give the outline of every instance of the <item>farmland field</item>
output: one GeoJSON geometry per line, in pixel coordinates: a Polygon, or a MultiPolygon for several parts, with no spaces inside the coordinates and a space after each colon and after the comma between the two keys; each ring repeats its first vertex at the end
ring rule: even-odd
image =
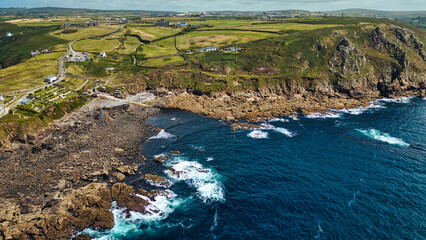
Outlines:
{"type": "Polygon", "coordinates": [[[169,38],[147,45],[143,45],[143,49],[142,53],[145,54],[145,57],[161,56],[162,55],[174,54],[178,52],[175,48],[174,45],[174,38],[169,38]]]}
{"type": "Polygon", "coordinates": [[[158,58],[141,61],[140,65],[145,66],[160,66],[169,64],[178,62],[182,62],[185,60],[180,56],[170,56],[172,57],[158,58]]]}
{"type": "Polygon", "coordinates": [[[135,34],[139,35],[142,39],[151,41],[157,39],[164,37],[170,36],[178,33],[182,30],[180,29],[171,28],[159,27],[136,27],[132,26],[132,27],[127,28],[130,29],[133,34],[135,34]]]}
{"type": "Polygon", "coordinates": [[[63,30],[55,31],[57,32],[52,33],[54,37],[55,36],[66,40],[74,40],[87,37],[97,36],[106,34],[110,33],[114,31],[119,27],[117,26],[102,26],[100,27],[89,27],[77,28],[77,32],[65,34],[64,35],[63,30]]]}
{"type": "Polygon", "coordinates": [[[177,37],[177,45],[179,49],[190,49],[208,46],[214,46],[218,47],[235,44],[243,43],[255,40],[279,36],[277,34],[269,33],[248,32],[240,31],[232,31],[218,30],[216,31],[199,31],[191,32],[187,34],[183,35],[177,37]]]}
{"type": "Polygon", "coordinates": [[[100,40],[90,39],[86,39],[77,42],[73,44],[74,48],[78,51],[99,52],[100,52],[104,51],[109,52],[120,46],[121,44],[119,40],[100,40]]]}

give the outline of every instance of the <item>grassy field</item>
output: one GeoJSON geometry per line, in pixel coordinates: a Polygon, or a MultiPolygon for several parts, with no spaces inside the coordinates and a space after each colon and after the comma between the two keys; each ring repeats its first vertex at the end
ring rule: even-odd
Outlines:
{"type": "Polygon", "coordinates": [[[72,22],[73,23],[85,23],[85,21],[90,19],[65,18],[55,19],[47,19],[35,18],[31,18],[29,19],[15,19],[7,21],[5,22],[14,24],[20,27],[31,26],[48,26],[59,25],[57,26],[63,25],[63,24],[72,22]]]}
{"type": "Polygon", "coordinates": [[[57,69],[58,60],[39,60],[37,61],[30,61],[24,62],[14,66],[4,69],[0,69],[0,92],[6,92],[10,91],[30,88],[35,87],[43,82],[43,77],[50,75],[56,75],[58,70],[57,69]]]}
{"type": "Polygon", "coordinates": [[[170,36],[180,32],[182,30],[180,29],[173,28],[159,27],[135,27],[133,26],[127,28],[134,34],[135,34],[139,35],[142,39],[151,41],[157,39],[164,37],[170,36]]]}
{"type": "Polygon", "coordinates": [[[67,40],[74,40],[88,37],[97,36],[113,32],[114,31],[119,27],[117,26],[113,26],[112,25],[108,26],[92,27],[77,28],[78,31],[73,33],[64,34],[62,29],[53,33],[52,34],[57,37],[67,40]]]}
{"type": "Polygon", "coordinates": [[[36,56],[29,59],[28,61],[48,60],[54,60],[58,61],[58,59],[66,52],[53,52],[51,53],[45,53],[37,55],[36,56]]]}
{"type": "Polygon", "coordinates": [[[148,45],[144,45],[142,53],[147,57],[159,56],[164,55],[174,54],[178,52],[174,46],[174,38],[168,38],[148,45]]]}
{"type": "Polygon", "coordinates": [[[173,63],[179,62],[183,62],[185,60],[180,56],[170,56],[172,57],[159,58],[151,59],[142,61],[140,64],[142,66],[161,66],[173,63]]]}
{"type": "Polygon", "coordinates": [[[179,49],[191,49],[203,47],[208,46],[213,46],[219,47],[223,46],[236,44],[243,43],[255,40],[268,38],[273,37],[277,37],[277,34],[267,33],[250,32],[238,31],[232,31],[218,30],[216,31],[199,31],[191,32],[187,34],[183,35],[177,37],[177,45],[179,49]]]}
{"type": "Polygon", "coordinates": [[[60,84],[70,89],[72,89],[74,90],[82,85],[85,81],[84,79],[75,78],[69,77],[68,77],[60,84]]]}
{"type": "Polygon", "coordinates": [[[126,54],[130,54],[136,52],[136,50],[141,44],[138,38],[130,36],[125,37],[127,38],[124,42],[124,48],[122,52],[126,54]]]}
{"type": "Polygon", "coordinates": [[[109,52],[120,46],[121,44],[119,40],[102,40],[90,39],[86,39],[77,42],[73,44],[74,49],[78,51],[99,52],[100,52],[104,51],[109,52]]]}

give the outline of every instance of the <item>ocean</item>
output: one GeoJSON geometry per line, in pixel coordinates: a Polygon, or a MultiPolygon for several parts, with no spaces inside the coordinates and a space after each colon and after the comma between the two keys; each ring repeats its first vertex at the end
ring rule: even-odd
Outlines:
{"type": "MultiPolygon", "coordinates": [[[[112,208],[115,218],[115,226],[110,230],[102,232],[87,229],[83,231],[99,239],[419,239],[426,239],[426,100],[419,98],[403,98],[399,99],[383,99],[373,102],[370,106],[356,109],[332,110],[325,114],[313,114],[306,116],[276,118],[263,123],[259,129],[233,131],[229,123],[178,110],[167,110],[149,119],[149,123],[164,130],[150,139],[142,146],[142,153],[150,159],[161,154],[172,156],[161,164],[157,163],[145,167],[133,180],[149,172],[167,178],[170,183],[169,196],[157,197],[150,212],[145,214],[131,212],[130,217],[114,203],[112,208]],[[177,175],[168,170],[171,166],[182,174],[177,175]],[[176,150],[181,151],[178,156],[170,153],[176,150]]],[[[148,190],[161,188],[144,181],[133,181],[129,178],[129,183],[148,190]]]]}

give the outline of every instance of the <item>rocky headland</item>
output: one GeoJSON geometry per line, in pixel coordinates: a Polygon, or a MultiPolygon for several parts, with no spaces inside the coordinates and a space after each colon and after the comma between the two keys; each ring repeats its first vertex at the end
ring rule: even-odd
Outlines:
{"type": "MultiPolygon", "coordinates": [[[[0,239],[69,239],[78,232],[88,227],[96,229],[105,229],[113,227],[114,221],[110,207],[114,200],[119,205],[128,209],[143,212],[149,203],[135,194],[145,196],[150,199],[165,193],[161,191],[147,192],[141,189],[136,190],[122,182],[127,176],[135,174],[140,166],[145,164],[146,160],[140,153],[140,145],[158,130],[144,123],[146,118],[158,112],[158,109],[135,106],[101,100],[96,100],[84,106],[79,110],[54,123],[38,135],[27,134],[24,139],[14,142],[0,153],[0,223],[0,239]]],[[[148,175],[149,180],[158,181],[154,175],[148,175]]],[[[83,239],[88,236],[81,235],[76,238],[83,239]]]]}

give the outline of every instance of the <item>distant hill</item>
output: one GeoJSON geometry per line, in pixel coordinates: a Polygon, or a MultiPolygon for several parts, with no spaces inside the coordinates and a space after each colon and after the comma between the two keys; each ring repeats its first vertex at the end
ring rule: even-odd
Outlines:
{"type": "Polygon", "coordinates": [[[426,11],[382,11],[378,10],[362,9],[342,9],[344,10],[331,11],[327,11],[322,13],[327,13],[331,15],[341,15],[343,11],[345,15],[352,15],[363,16],[374,17],[395,18],[404,18],[409,17],[413,18],[418,17],[426,17],[426,11]]]}
{"type": "Polygon", "coordinates": [[[78,15],[83,16],[88,15],[92,16],[96,15],[109,16],[114,16],[118,15],[123,16],[132,16],[137,15],[156,16],[173,15],[179,13],[172,11],[160,11],[138,10],[101,10],[91,9],[69,8],[65,8],[48,7],[44,8],[0,8],[0,15],[32,16],[30,15],[37,16],[73,16],[78,15]]]}

